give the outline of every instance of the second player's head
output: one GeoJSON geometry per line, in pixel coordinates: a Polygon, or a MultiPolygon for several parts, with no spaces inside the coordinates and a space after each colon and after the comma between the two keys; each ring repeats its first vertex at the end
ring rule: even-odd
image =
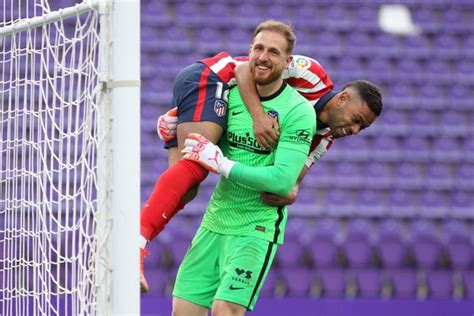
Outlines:
{"type": "Polygon", "coordinates": [[[267,85],[281,80],[282,71],[287,68],[292,58],[291,54],[293,50],[296,41],[296,37],[291,26],[281,22],[273,20],[267,20],[258,25],[254,32],[253,39],[249,55],[249,60],[250,70],[254,80],[257,85],[267,85]]]}
{"type": "Polygon", "coordinates": [[[348,83],[329,101],[327,106],[322,110],[326,113],[321,113],[320,120],[322,120],[331,127],[331,132],[334,137],[338,138],[358,133],[365,128],[369,127],[381,113],[383,106],[382,95],[379,87],[369,81],[361,80],[357,80],[348,83]]]}

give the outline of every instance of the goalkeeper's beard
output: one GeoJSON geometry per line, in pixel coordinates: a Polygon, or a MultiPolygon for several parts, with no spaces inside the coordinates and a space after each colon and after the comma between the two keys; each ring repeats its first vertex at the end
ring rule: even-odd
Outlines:
{"type": "Polygon", "coordinates": [[[275,82],[281,79],[282,72],[271,72],[268,76],[264,77],[260,77],[256,75],[255,69],[255,65],[251,70],[253,81],[254,79],[255,84],[262,86],[264,86],[275,82]]]}

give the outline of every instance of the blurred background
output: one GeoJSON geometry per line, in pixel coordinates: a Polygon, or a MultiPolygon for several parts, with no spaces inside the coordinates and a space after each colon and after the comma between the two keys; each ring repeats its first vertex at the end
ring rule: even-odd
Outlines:
{"type": "MultiPolygon", "coordinates": [[[[291,23],[298,37],[294,54],[306,55],[319,60],[339,90],[346,82],[356,79],[372,80],[383,89],[384,111],[375,123],[359,135],[336,140],[332,148],[311,170],[305,179],[296,203],[290,207],[285,244],[281,247],[253,315],[266,315],[269,306],[282,306],[267,315],[439,315],[472,315],[474,308],[474,94],[474,4],[472,0],[377,1],[243,0],[213,1],[209,0],[151,1],[141,3],[142,138],[141,157],[142,203],[147,199],[158,176],[167,166],[167,153],[156,134],[156,119],[170,107],[173,78],[184,66],[221,51],[228,51],[232,56],[247,55],[253,28],[268,17],[291,23]]],[[[151,292],[142,297],[142,312],[149,314],[167,311],[176,270],[199,223],[218,177],[210,175],[202,185],[198,197],[182,211],[150,246],[151,256],[144,262],[151,292]]]]}

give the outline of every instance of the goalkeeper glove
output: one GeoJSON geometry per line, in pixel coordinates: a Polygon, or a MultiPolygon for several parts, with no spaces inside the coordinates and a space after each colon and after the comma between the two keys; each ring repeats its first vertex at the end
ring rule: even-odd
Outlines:
{"type": "Polygon", "coordinates": [[[177,107],[174,107],[163,115],[158,118],[157,125],[157,132],[160,139],[166,142],[170,141],[176,137],[178,117],[177,116],[177,107]]]}
{"type": "Polygon", "coordinates": [[[214,173],[220,174],[228,178],[231,170],[235,163],[235,161],[230,160],[223,156],[221,149],[215,145],[202,135],[195,133],[190,133],[184,143],[184,148],[181,152],[185,153],[184,159],[191,160],[197,162],[205,169],[214,173]]]}

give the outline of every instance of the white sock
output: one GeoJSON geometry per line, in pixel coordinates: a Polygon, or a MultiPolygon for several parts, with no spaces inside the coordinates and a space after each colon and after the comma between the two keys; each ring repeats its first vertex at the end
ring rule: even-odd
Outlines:
{"type": "Polygon", "coordinates": [[[148,241],[146,238],[140,235],[140,248],[145,248],[148,241]]]}

